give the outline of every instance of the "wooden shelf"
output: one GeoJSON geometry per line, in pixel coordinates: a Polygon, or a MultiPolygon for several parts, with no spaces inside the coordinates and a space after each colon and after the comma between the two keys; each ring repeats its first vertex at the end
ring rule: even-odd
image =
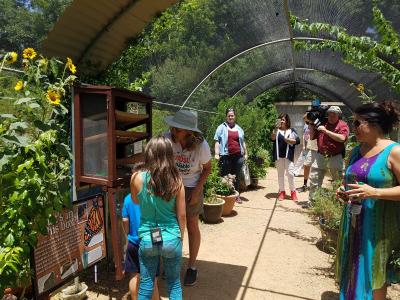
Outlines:
{"type": "Polygon", "coordinates": [[[122,138],[129,138],[133,140],[142,139],[148,137],[148,135],[146,132],[128,131],[119,130],[115,130],[114,132],[117,139],[122,138]]]}
{"type": "Polygon", "coordinates": [[[148,114],[137,114],[125,112],[117,110],[115,110],[115,118],[117,122],[126,123],[132,125],[136,123],[142,122],[150,118],[148,114]]]}
{"type": "Polygon", "coordinates": [[[107,133],[106,132],[99,134],[90,136],[88,137],[84,137],[83,140],[84,143],[92,143],[97,142],[102,139],[105,139],[107,137],[107,133]]]}
{"type": "Polygon", "coordinates": [[[135,164],[136,163],[144,161],[144,153],[139,153],[128,157],[122,158],[116,160],[117,165],[135,164]]]}
{"type": "MultiPolygon", "coordinates": [[[[145,132],[127,131],[119,130],[115,130],[116,142],[121,144],[126,143],[132,143],[134,142],[148,137],[147,133],[145,132]]],[[[83,138],[83,141],[85,144],[98,142],[99,140],[104,139],[107,137],[107,133],[103,133],[99,134],[83,138]]]]}

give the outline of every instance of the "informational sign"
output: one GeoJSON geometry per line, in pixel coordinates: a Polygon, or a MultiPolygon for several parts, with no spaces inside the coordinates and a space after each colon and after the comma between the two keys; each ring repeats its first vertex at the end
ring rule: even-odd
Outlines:
{"type": "Polygon", "coordinates": [[[38,243],[34,251],[35,287],[38,295],[51,291],[68,281],[84,269],[94,264],[100,260],[106,257],[106,244],[104,220],[103,195],[99,195],[83,201],[75,202],[72,207],[54,215],[57,220],[55,224],[48,224],[47,230],[48,235],[38,235],[38,243]]]}

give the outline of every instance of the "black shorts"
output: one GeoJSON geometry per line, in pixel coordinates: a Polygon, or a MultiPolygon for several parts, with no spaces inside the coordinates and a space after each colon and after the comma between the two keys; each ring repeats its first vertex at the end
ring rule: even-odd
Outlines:
{"type": "Polygon", "coordinates": [[[125,265],[125,272],[130,273],[140,273],[139,256],[138,252],[139,248],[139,246],[129,241],[128,244],[126,252],[125,265]]]}
{"type": "MultiPolygon", "coordinates": [[[[139,252],[138,254],[139,249],[139,245],[137,245],[129,241],[128,244],[126,252],[125,265],[125,272],[127,273],[131,273],[135,274],[136,273],[140,273],[139,252]]],[[[158,277],[160,273],[160,262],[157,269],[156,274],[157,278],[158,277]]]]}

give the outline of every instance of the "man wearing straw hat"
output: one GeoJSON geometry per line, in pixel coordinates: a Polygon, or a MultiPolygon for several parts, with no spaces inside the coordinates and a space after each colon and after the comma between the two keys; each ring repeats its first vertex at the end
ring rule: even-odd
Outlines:
{"type": "Polygon", "coordinates": [[[203,211],[203,186],[211,170],[211,154],[209,145],[198,128],[198,124],[197,114],[188,110],[180,110],[173,115],[165,117],[165,121],[170,127],[170,131],[164,135],[171,139],[173,146],[175,161],[182,177],[185,188],[186,210],[188,235],[189,241],[189,259],[188,266],[183,283],[187,286],[191,286],[195,284],[197,280],[197,270],[195,266],[196,259],[199,251],[201,238],[199,226],[199,216],[203,211]]]}

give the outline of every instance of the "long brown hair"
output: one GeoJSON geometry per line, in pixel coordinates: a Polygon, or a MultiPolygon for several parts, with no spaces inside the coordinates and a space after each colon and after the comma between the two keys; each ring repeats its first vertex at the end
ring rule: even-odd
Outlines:
{"type": "MultiPolygon", "coordinates": [[[[204,137],[201,133],[194,131],[187,130],[189,134],[186,136],[185,141],[185,148],[189,150],[190,151],[194,150],[198,146],[204,141],[204,137]]],[[[176,130],[181,130],[180,128],[172,127],[170,129],[172,141],[176,143],[178,142],[176,136],[176,130]]]]}
{"type": "Polygon", "coordinates": [[[144,167],[149,171],[151,176],[148,188],[149,192],[151,192],[155,195],[160,197],[167,201],[171,200],[175,196],[176,196],[181,186],[182,179],[176,166],[174,158],[172,144],[170,140],[160,135],[152,138],[147,145],[144,153],[145,163],[144,167]]]}

